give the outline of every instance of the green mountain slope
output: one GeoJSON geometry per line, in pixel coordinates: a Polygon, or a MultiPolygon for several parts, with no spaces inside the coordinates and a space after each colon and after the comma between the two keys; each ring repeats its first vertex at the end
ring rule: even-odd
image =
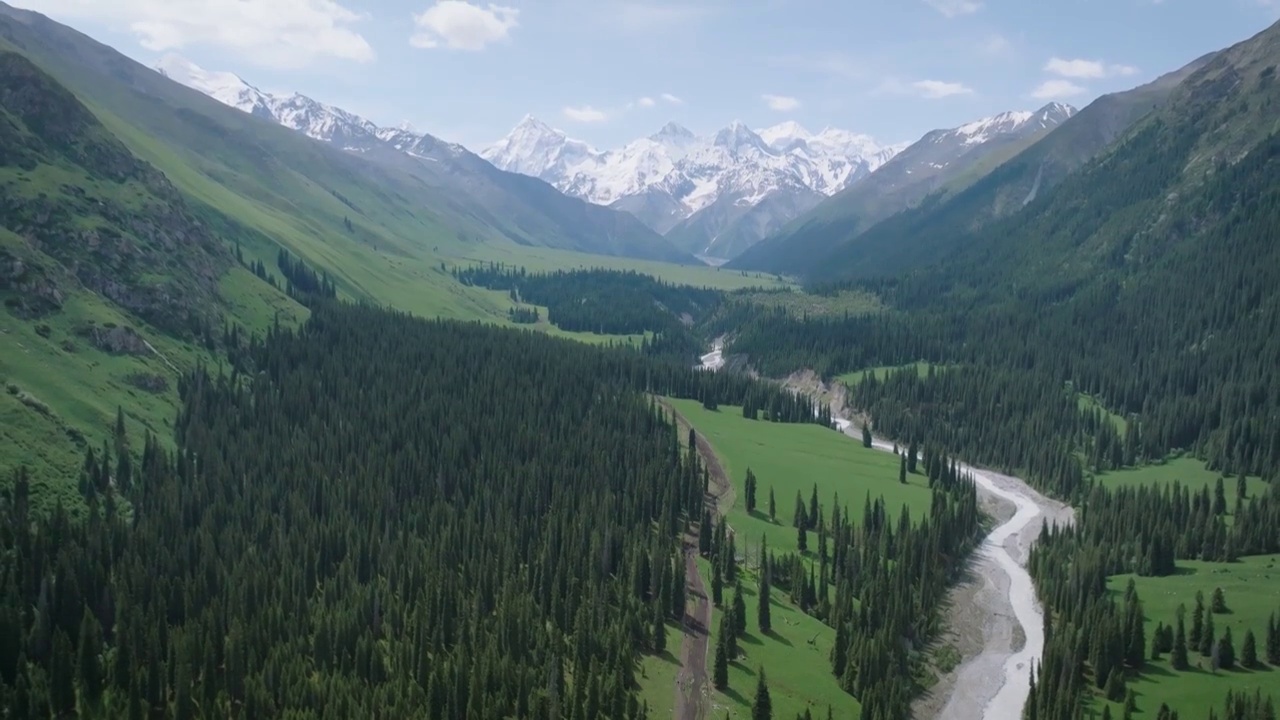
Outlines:
{"type": "Polygon", "coordinates": [[[752,256],[741,259],[742,266],[814,276],[883,274],[895,272],[929,260],[942,239],[1019,211],[1026,203],[1047,192],[1107,147],[1142,117],[1163,105],[1177,84],[1212,58],[1207,55],[1146,85],[1101,97],[1053,129],[1006,144],[965,165],[961,171],[943,178],[942,183],[905,201],[889,202],[854,185],[843,200],[838,196],[814,213],[804,225],[767,241],[752,256]]]}
{"type": "Polygon", "coordinates": [[[956,246],[934,266],[883,286],[887,300],[899,308],[968,324],[973,361],[1017,366],[1073,383],[1123,417],[1135,412],[1142,418],[1142,441],[1154,456],[1177,448],[1194,449],[1215,467],[1268,476],[1280,468],[1280,364],[1280,246],[1275,240],[1280,224],[1280,29],[1280,24],[1221,53],[1186,78],[1171,94],[1165,107],[1146,118],[1113,147],[1020,213],[958,238],[956,246]]]}
{"type": "MultiPolygon", "coordinates": [[[[395,271],[369,257],[336,263],[322,253],[308,253],[308,239],[339,246],[356,246],[416,258],[445,253],[479,242],[502,242],[679,261],[689,259],[632,218],[568,198],[539,183],[497,170],[470,154],[447,168],[392,152],[375,163],[311,140],[259,118],[248,116],[173,82],[81,34],[37,14],[0,6],[0,33],[78,95],[133,149],[171,177],[180,188],[220,209],[276,239],[285,231],[289,248],[335,276],[352,292],[376,290],[379,278],[395,271]],[[367,274],[358,266],[375,265],[367,274]]],[[[344,252],[362,256],[361,249],[344,248],[344,252]]]]}
{"type": "Polygon", "coordinates": [[[264,329],[278,317],[289,324],[307,315],[304,308],[236,263],[230,243],[248,235],[220,237],[164,175],[131,153],[76,97],[23,56],[0,43],[0,269],[0,331],[5,349],[0,364],[5,393],[0,399],[0,472],[6,480],[14,463],[30,464],[50,489],[36,494],[49,502],[61,498],[70,509],[79,506],[79,497],[62,497],[74,484],[74,471],[85,448],[101,444],[120,406],[128,409],[126,424],[169,438],[167,427],[177,409],[176,380],[180,371],[211,360],[227,327],[264,329]]]}

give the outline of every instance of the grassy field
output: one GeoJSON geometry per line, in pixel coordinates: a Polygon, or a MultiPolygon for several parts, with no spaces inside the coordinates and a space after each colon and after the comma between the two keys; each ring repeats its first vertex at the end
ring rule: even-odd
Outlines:
{"type": "MultiPolygon", "coordinates": [[[[1212,492],[1220,473],[1207,469],[1202,461],[1188,457],[1179,457],[1136,468],[1105,472],[1097,477],[1108,487],[1131,487],[1168,484],[1178,482],[1196,492],[1206,487],[1212,492]]],[[[1229,512],[1234,513],[1236,501],[1236,477],[1223,479],[1229,512]]],[[[1259,477],[1248,477],[1246,481],[1250,496],[1267,492],[1268,484],[1259,477]]]]}
{"type": "Polygon", "coordinates": [[[1122,435],[1127,431],[1128,423],[1124,417],[1110,412],[1106,408],[1098,399],[1090,395],[1082,393],[1077,394],[1078,407],[1082,410],[1092,410],[1097,409],[1103,411],[1112,421],[1117,431],[1122,435]]]}
{"type": "Polygon", "coordinates": [[[798,536],[791,523],[798,491],[806,505],[816,484],[820,504],[829,518],[833,496],[839,494],[841,506],[860,518],[865,498],[884,496],[889,517],[896,518],[905,504],[918,516],[927,513],[932,497],[923,476],[913,474],[905,486],[898,482],[899,459],[892,454],[861,447],[860,443],[840,433],[811,424],[783,424],[742,418],[740,407],[721,406],[718,411],[706,411],[697,400],[671,400],[672,405],[715,447],[737,491],[737,499],[728,516],[739,537],[738,550],[753,551],[765,535],[772,550],[794,553],[798,536]],[[748,467],[758,477],[757,510],[749,515],[746,511],[743,483],[748,467]],[[777,520],[771,521],[767,512],[770,487],[776,495],[777,520]]]}
{"type": "Polygon", "coordinates": [[[834,296],[823,296],[806,293],[797,289],[784,292],[752,292],[740,294],[736,298],[745,301],[770,307],[781,307],[796,315],[806,314],[811,317],[844,315],[860,315],[883,310],[884,306],[875,294],[863,291],[843,291],[834,296]]]}
{"type": "MultiPolygon", "coordinates": [[[[856,514],[861,512],[865,497],[884,496],[893,517],[906,505],[916,514],[927,512],[931,498],[926,484],[916,475],[904,486],[897,482],[898,461],[893,455],[864,448],[858,442],[839,433],[813,425],[771,423],[744,419],[739,407],[723,406],[717,411],[707,411],[697,401],[675,400],[669,401],[714,447],[737,492],[727,517],[736,534],[738,552],[746,558],[743,585],[748,621],[748,636],[739,643],[741,658],[731,666],[729,692],[715,694],[712,717],[748,717],[758,668],[764,666],[774,703],[775,717],[791,718],[809,708],[816,717],[824,717],[829,704],[835,717],[856,717],[860,709],[856,700],[841,690],[829,670],[829,654],[835,631],[814,618],[803,613],[775,591],[772,600],[773,633],[766,637],[753,630],[757,604],[755,570],[761,536],[767,536],[770,548],[781,553],[796,551],[796,533],[791,524],[797,490],[806,504],[816,483],[823,511],[829,515],[833,496],[838,492],[841,505],[856,514]],[[747,514],[742,483],[749,466],[759,479],[757,512],[747,514]],[[771,521],[767,515],[769,487],[775,491],[778,521],[771,521]]],[[[705,562],[700,565],[709,588],[710,569],[705,562]]],[[[712,619],[712,652],[719,616],[712,619]]]]}
{"type": "MultiPolygon", "coordinates": [[[[772,628],[768,636],[759,634],[755,621],[758,606],[757,579],[754,570],[745,570],[742,579],[744,603],[748,620],[746,634],[738,640],[740,659],[730,664],[729,685],[726,692],[714,692],[710,717],[749,718],[759,669],[763,666],[768,684],[775,718],[793,718],[809,709],[814,718],[824,718],[829,706],[834,718],[856,718],[860,712],[860,705],[855,698],[841,690],[830,670],[829,655],[835,634],[833,630],[789,603],[776,590],[772,595],[771,610],[772,628]]],[[[719,630],[719,614],[713,617],[711,638],[709,642],[708,663],[712,663],[719,630]]],[[[710,578],[711,570],[706,560],[699,560],[699,566],[705,578],[710,578]]],[[[732,598],[732,589],[727,587],[725,593],[726,603],[732,598]]]]}
{"type": "MultiPolygon", "coordinates": [[[[837,380],[851,386],[855,386],[868,376],[872,375],[878,379],[883,380],[896,370],[914,366],[920,378],[926,376],[931,364],[926,362],[917,362],[910,365],[898,366],[883,366],[858,370],[838,376],[837,380]]],[[[934,366],[936,371],[938,366],[934,366]]]]}
{"type": "Polygon", "coordinates": [[[680,625],[668,621],[667,630],[666,651],[661,655],[646,654],[641,656],[638,677],[641,688],[640,698],[648,705],[650,718],[671,718],[674,712],[675,700],[675,681],[680,669],[680,655],[683,636],[680,625]]]}
{"type": "MultiPolygon", "coordinates": [[[[1271,612],[1280,612],[1280,554],[1245,558],[1232,564],[1183,561],[1178,563],[1179,574],[1161,578],[1134,577],[1139,596],[1143,603],[1148,643],[1158,621],[1168,625],[1176,622],[1176,610],[1179,604],[1186,605],[1188,626],[1197,591],[1202,592],[1207,605],[1214,588],[1222,588],[1229,613],[1213,616],[1217,637],[1230,626],[1238,659],[1246,630],[1252,629],[1257,639],[1260,659],[1265,661],[1266,624],[1271,612]]],[[[1161,702],[1166,703],[1184,718],[1205,718],[1212,707],[1220,713],[1227,690],[1252,693],[1255,689],[1270,693],[1280,703],[1280,669],[1268,667],[1258,670],[1237,669],[1212,673],[1208,660],[1193,649],[1190,654],[1191,669],[1185,672],[1173,671],[1168,658],[1149,663],[1140,677],[1129,683],[1137,695],[1138,717],[1154,717],[1161,702]]],[[[1108,585],[1111,592],[1122,595],[1131,575],[1110,577],[1108,585]]],[[[1112,706],[1113,716],[1120,717],[1119,706],[1112,706]]]]}
{"type": "Polygon", "coordinates": [[[685,265],[618,257],[593,255],[552,248],[524,246],[511,243],[486,243],[452,250],[447,254],[451,264],[466,265],[482,262],[495,262],[524,267],[532,271],[542,271],[601,268],[619,270],[630,270],[655,276],[670,283],[698,286],[730,291],[754,288],[768,289],[786,287],[787,283],[770,274],[710,267],[702,265],[685,265]]]}

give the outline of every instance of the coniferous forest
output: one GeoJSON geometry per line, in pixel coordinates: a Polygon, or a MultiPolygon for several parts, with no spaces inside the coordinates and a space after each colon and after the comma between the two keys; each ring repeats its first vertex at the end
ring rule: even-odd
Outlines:
{"type": "Polygon", "coordinates": [[[645,391],[727,403],[768,397],[776,421],[819,421],[811,402],[739,376],[698,372],[623,348],[594,349],[536,334],[454,322],[417,320],[385,310],[315,301],[311,320],[298,331],[278,329],[244,344],[230,368],[202,368],[184,379],[175,453],[152,437],[128,437],[121,421],[113,444],[86,454],[80,483],[90,508],[87,522],[72,524],[61,510],[42,518],[29,512],[29,478],[21,472],[4,504],[3,560],[0,576],[0,695],[15,717],[62,716],[71,712],[129,717],[645,717],[636,695],[635,653],[663,651],[666,621],[683,616],[685,579],[677,538],[690,518],[700,518],[706,474],[645,391]]]}

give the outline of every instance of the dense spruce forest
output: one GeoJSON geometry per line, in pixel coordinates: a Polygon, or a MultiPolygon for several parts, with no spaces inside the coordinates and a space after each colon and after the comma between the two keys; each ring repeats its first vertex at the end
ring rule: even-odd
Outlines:
{"type": "Polygon", "coordinates": [[[647,392],[740,404],[753,394],[781,421],[824,421],[810,401],[739,376],[701,372],[622,348],[596,349],[538,334],[444,321],[424,321],[369,307],[337,305],[312,296],[313,316],[299,331],[279,329],[245,342],[228,370],[199,369],[183,380],[176,453],[168,453],[154,437],[128,438],[120,421],[114,444],[86,454],[81,485],[90,509],[87,522],[72,524],[61,510],[42,518],[29,512],[29,479],[21,472],[5,500],[0,577],[0,698],[12,717],[61,717],[73,712],[120,717],[645,717],[636,697],[635,652],[664,650],[665,622],[683,616],[685,578],[677,534],[701,515],[706,473],[647,392]]]}
{"type": "Polygon", "coordinates": [[[712,312],[720,304],[723,293],[718,290],[671,284],[639,272],[596,269],[538,273],[499,264],[490,264],[452,270],[454,276],[465,285],[474,285],[509,292],[512,301],[544,306],[548,308],[548,321],[562,329],[603,334],[637,334],[667,330],[674,323],[689,325],[712,312]]]}

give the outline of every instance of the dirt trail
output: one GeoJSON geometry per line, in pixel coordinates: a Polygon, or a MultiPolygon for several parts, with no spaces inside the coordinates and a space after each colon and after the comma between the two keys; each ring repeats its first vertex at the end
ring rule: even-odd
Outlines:
{"type": "MultiPolygon", "coordinates": [[[[705,586],[697,567],[699,533],[703,530],[698,523],[697,531],[687,534],[684,541],[688,604],[683,621],[683,635],[681,651],[681,667],[676,679],[676,703],[674,715],[676,720],[704,720],[709,717],[709,706],[712,689],[707,672],[707,657],[712,609],[705,586]]],[[[719,518],[731,508],[735,498],[735,491],[710,443],[695,431],[697,450],[709,473],[710,481],[704,502],[719,518]]],[[[682,436],[686,437],[691,424],[667,402],[660,400],[661,406],[674,414],[682,436]]]]}

